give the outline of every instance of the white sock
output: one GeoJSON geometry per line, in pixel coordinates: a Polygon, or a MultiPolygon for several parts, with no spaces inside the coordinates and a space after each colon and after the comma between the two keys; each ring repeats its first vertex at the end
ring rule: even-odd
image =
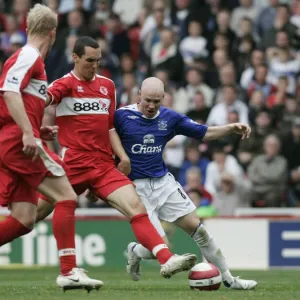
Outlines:
{"type": "Polygon", "coordinates": [[[136,244],[138,245],[134,246],[133,250],[135,254],[139,257],[143,259],[153,259],[157,258],[151,253],[153,252],[150,251],[142,245],[140,244],[136,244]]]}
{"type": "Polygon", "coordinates": [[[222,280],[228,282],[230,286],[234,279],[233,278],[228,268],[227,262],[220,249],[215,242],[213,238],[208,231],[204,228],[203,224],[200,223],[196,230],[191,236],[197,244],[206,260],[210,262],[216,266],[220,271],[222,276],[222,280]]]}

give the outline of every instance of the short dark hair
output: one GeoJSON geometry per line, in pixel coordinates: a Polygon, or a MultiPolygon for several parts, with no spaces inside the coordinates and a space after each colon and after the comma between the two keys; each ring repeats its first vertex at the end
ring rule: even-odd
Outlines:
{"type": "Polygon", "coordinates": [[[85,47],[91,47],[95,49],[99,48],[100,47],[97,41],[91,37],[87,36],[83,36],[78,38],[75,44],[73,51],[76,55],[80,57],[85,54],[85,47]]]}

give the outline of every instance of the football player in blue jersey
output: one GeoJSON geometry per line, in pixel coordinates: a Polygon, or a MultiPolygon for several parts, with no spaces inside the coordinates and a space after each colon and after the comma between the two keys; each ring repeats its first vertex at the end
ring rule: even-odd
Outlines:
{"type": "MultiPolygon", "coordinates": [[[[145,79],[142,84],[139,103],[123,107],[115,112],[115,127],[120,137],[123,146],[131,161],[131,172],[128,177],[135,182],[137,192],[145,206],[151,221],[161,235],[167,241],[165,232],[159,220],[171,222],[184,230],[197,243],[203,256],[219,268],[225,286],[229,288],[247,290],[252,289],[258,284],[255,280],[245,280],[232,276],[228,268],[225,257],[213,238],[200,221],[195,212],[196,207],[180,185],[169,172],[163,160],[163,151],[166,143],[176,135],[183,135],[205,141],[217,139],[233,134],[239,134],[243,139],[249,137],[251,130],[248,125],[240,123],[209,127],[196,123],[187,117],[172,110],[161,106],[161,102],[164,96],[164,85],[159,79],[153,77],[145,79]]],[[[140,263],[142,259],[154,259],[153,254],[140,244],[133,242],[128,245],[128,259],[127,272],[133,280],[140,280],[140,263]]]]}

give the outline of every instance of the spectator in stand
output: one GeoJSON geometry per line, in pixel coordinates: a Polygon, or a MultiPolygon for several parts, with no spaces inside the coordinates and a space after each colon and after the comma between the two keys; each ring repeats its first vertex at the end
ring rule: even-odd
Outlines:
{"type": "Polygon", "coordinates": [[[242,72],[240,82],[241,87],[245,90],[247,90],[254,76],[255,70],[255,69],[257,66],[265,63],[265,55],[264,51],[259,49],[256,49],[252,52],[251,57],[251,65],[242,72]]]}
{"type": "Polygon", "coordinates": [[[272,94],[267,97],[267,99],[266,104],[267,108],[277,110],[276,107],[276,106],[281,108],[284,104],[286,100],[287,96],[288,81],[287,77],[283,76],[281,76],[278,81],[277,87],[272,93],[272,94]]]}
{"type": "Polygon", "coordinates": [[[284,196],[287,186],[288,167],[287,160],[279,154],[280,152],[281,143],[279,139],[276,135],[268,135],[264,141],[264,153],[255,157],[249,166],[248,171],[248,177],[252,184],[251,198],[251,202],[254,207],[279,207],[283,204],[284,196]]]}
{"type": "Polygon", "coordinates": [[[237,94],[237,98],[243,102],[245,102],[245,94],[244,90],[240,87],[236,80],[237,78],[236,71],[233,63],[230,62],[220,67],[219,72],[219,80],[220,84],[217,90],[216,91],[214,100],[214,104],[222,102],[223,100],[222,86],[227,85],[231,85],[235,86],[237,94]]]}
{"type": "Polygon", "coordinates": [[[239,161],[245,169],[253,159],[255,157],[258,155],[263,154],[263,142],[267,136],[274,132],[274,129],[272,129],[272,122],[271,117],[268,111],[262,109],[257,115],[255,119],[255,123],[252,128],[252,132],[250,137],[246,140],[241,140],[239,145],[238,152],[238,157],[239,161]]]}
{"type": "Polygon", "coordinates": [[[120,63],[119,58],[113,53],[109,51],[107,41],[103,38],[98,38],[97,41],[100,47],[101,51],[101,61],[100,59],[98,74],[107,77],[116,81],[117,81],[117,76],[119,71],[120,63]]]}
{"type": "Polygon", "coordinates": [[[231,20],[231,29],[238,35],[240,20],[245,17],[249,18],[251,20],[255,20],[257,16],[258,12],[258,11],[255,5],[253,5],[253,1],[251,0],[240,0],[240,6],[239,6],[233,10],[231,20]]]}
{"type": "Polygon", "coordinates": [[[99,34],[107,40],[109,47],[110,51],[112,52],[120,58],[124,53],[129,53],[130,51],[130,43],[127,31],[124,26],[121,22],[119,16],[115,14],[111,14],[107,21],[100,28],[99,34]]]}
{"type": "Polygon", "coordinates": [[[214,196],[220,188],[222,175],[224,172],[228,172],[237,180],[244,180],[244,173],[241,167],[237,161],[236,158],[231,155],[227,154],[224,150],[223,145],[219,145],[219,146],[214,148],[212,154],[213,160],[208,164],[205,185],[206,190],[214,197],[214,196]]]}
{"type": "Polygon", "coordinates": [[[188,31],[189,35],[184,38],[183,39],[180,44],[179,49],[184,61],[186,67],[193,67],[198,59],[201,58],[205,58],[208,56],[207,45],[207,40],[202,35],[202,30],[201,23],[199,22],[193,21],[189,23],[188,31]]]}
{"type": "Polygon", "coordinates": [[[266,105],[264,96],[262,92],[258,90],[253,92],[249,101],[249,121],[251,125],[255,124],[255,119],[258,114],[263,110],[265,109],[266,105]]]}
{"type": "Polygon", "coordinates": [[[178,50],[177,45],[175,41],[174,32],[169,28],[164,28],[160,33],[160,41],[153,46],[151,53],[151,66],[152,72],[158,68],[165,69],[168,73],[170,80],[171,80],[177,83],[181,83],[183,78],[182,73],[183,75],[184,66],[182,58],[178,50]]]}
{"type": "MultiPolygon", "coordinates": [[[[170,82],[168,72],[162,69],[158,69],[154,72],[153,76],[156,77],[162,81],[164,85],[164,88],[165,92],[170,93],[172,96],[172,98],[177,90],[176,87],[175,83],[171,81],[170,82]]],[[[174,104],[173,102],[172,106],[173,108],[173,104],[174,104]]]]}
{"type": "Polygon", "coordinates": [[[233,216],[236,208],[243,207],[250,207],[250,199],[249,197],[251,189],[251,183],[246,179],[242,180],[234,177],[230,172],[223,172],[221,175],[221,180],[219,188],[213,196],[213,206],[216,208],[218,216],[233,216]]]}
{"type": "Polygon", "coordinates": [[[197,143],[192,142],[186,146],[186,158],[183,163],[180,170],[179,176],[179,180],[178,180],[182,186],[186,186],[186,173],[189,168],[195,166],[193,167],[198,167],[201,171],[201,184],[205,184],[204,183],[206,179],[206,170],[209,163],[209,160],[206,158],[201,156],[201,152],[199,151],[199,147],[197,143]]]}
{"type": "Polygon", "coordinates": [[[241,101],[237,98],[237,91],[235,85],[224,85],[222,88],[222,101],[214,106],[212,108],[208,117],[207,124],[210,126],[218,126],[228,124],[227,113],[229,109],[233,109],[237,111],[239,115],[241,123],[249,124],[248,115],[248,108],[246,104],[241,101]]]}
{"type": "Polygon", "coordinates": [[[143,50],[147,57],[149,58],[151,55],[151,50],[154,45],[160,42],[160,35],[161,31],[165,28],[164,23],[164,12],[160,10],[155,10],[153,13],[155,24],[155,26],[150,30],[149,31],[145,37],[142,43],[143,50]]]}
{"type": "Polygon", "coordinates": [[[220,49],[214,51],[212,56],[212,60],[210,63],[206,72],[205,81],[210,87],[214,89],[219,87],[220,83],[219,76],[219,71],[222,66],[226,65],[229,61],[228,52],[220,49]]]}
{"type": "Polygon", "coordinates": [[[281,0],[269,0],[269,5],[263,8],[260,12],[258,16],[255,21],[255,31],[259,38],[261,39],[266,33],[268,31],[272,28],[275,19],[276,13],[276,9],[280,1],[281,0]]]}
{"type": "Polygon", "coordinates": [[[132,97],[134,92],[137,94],[138,88],[136,80],[134,73],[125,73],[122,78],[123,78],[123,82],[121,87],[118,89],[117,96],[117,108],[119,108],[127,105],[132,104],[131,97],[132,97]]]}
{"type": "Polygon", "coordinates": [[[210,110],[211,109],[207,107],[205,102],[205,98],[204,94],[200,91],[197,91],[193,97],[192,100],[193,109],[190,110],[185,114],[194,121],[201,124],[205,124],[209,114],[210,110]]]}
{"type": "Polygon", "coordinates": [[[293,122],[292,128],[288,134],[283,137],[282,144],[282,155],[287,159],[288,165],[289,180],[288,183],[288,204],[291,206],[295,206],[300,207],[300,154],[299,156],[300,150],[300,117],[296,117],[293,122]]]}
{"type": "Polygon", "coordinates": [[[286,4],[281,4],[276,7],[276,14],[272,27],[268,30],[266,30],[262,36],[261,45],[262,48],[265,49],[275,46],[276,42],[276,33],[283,30],[287,32],[292,45],[296,42],[295,40],[297,36],[297,27],[292,24],[289,20],[290,14],[290,10],[288,5],[286,4]]]}
{"type": "Polygon", "coordinates": [[[184,113],[193,108],[193,104],[192,100],[196,92],[199,91],[203,93],[205,101],[206,107],[211,107],[213,103],[213,99],[214,93],[212,89],[208,85],[203,82],[203,76],[201,72],[195,68],[191,68],[186,72],[186,76],[187,86],[185,87],[179,88],[174,98],[175,102],[174,103],[174,109],[179,112],[184,113]]]}
{"type": "Polygon", "coordinates": [[[264,98],[266,102],[268,101],[268,97],[277,92],[277,89],[275,85],[271,84],[267,81],[268,70],[268,66],[265,64],[260,65],[256,66],[255,71],[254,77],[247,90],[247,94],[249,99],[251,98],[253,92],[258,90],[262,92],[264,96],[264,98]]]}

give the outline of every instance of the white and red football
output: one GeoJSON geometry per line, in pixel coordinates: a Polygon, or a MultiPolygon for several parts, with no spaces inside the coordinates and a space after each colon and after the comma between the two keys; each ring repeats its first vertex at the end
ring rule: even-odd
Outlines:
{"type": "Polygon", "coordinates": [[[210,290],[210,291],[219,289],[222,282],[222,277],[220,272],[217,267],[210,263],[206,263],[202,263],[196,264],[191,270],[189,274],[189,284],[191,288],[191,289],[206,290],[210,290]]]}

